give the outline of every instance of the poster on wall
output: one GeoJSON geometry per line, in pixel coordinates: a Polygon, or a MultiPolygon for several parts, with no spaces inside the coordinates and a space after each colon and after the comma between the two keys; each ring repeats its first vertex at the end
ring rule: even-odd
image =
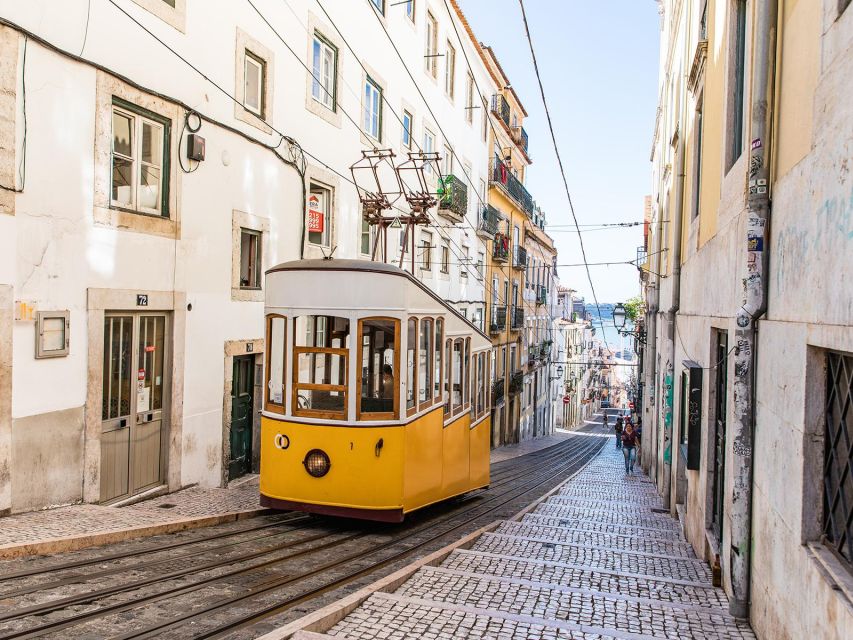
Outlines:
{"type": "Polygon", "coordinates": [[[309,233],[322,233],[324,229],[324,215],[321,198],[318,194],[310,193],[307,202],[307,225],[309,233]]]}

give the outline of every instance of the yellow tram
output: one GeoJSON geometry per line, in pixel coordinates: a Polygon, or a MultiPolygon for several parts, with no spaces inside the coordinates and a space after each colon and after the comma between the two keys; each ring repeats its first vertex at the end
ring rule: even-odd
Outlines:
{"type": "Polygon", "coordinates": [[[266,322],[265,391],[261,422],[260,502],[263,506],[399,523],[411,511],[488,485],[490,440],[489,341],[486,335],[406,271],[389,264],[352,260],[304,260],[281,264],[266,271],[266,322]]]}

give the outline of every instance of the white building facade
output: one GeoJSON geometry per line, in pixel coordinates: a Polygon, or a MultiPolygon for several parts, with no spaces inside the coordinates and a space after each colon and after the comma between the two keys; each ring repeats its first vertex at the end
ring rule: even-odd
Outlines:
{"type": "MultiPolygon", "coordinates": [[[[265,339],[263,325],[263,270],[284,261],[325,257],[370,259],[373,233],[365,224],[349,168],[366,148],[394,149],[397,163],[421,149],[440,153],[442,169],[466,186],[467,208],[449,217],[431,211],[431,226],[418,228],[415,275],[483,327],[485,248],[474,231],[486,192],[489,153],[473,81],[495,90],[454,3],[450,14],[443,3],[332,3],[297,0],[249,4],[193,0],[119,0],[95,3],[0,0],[0,321],[0,514],[77,502],[112,503],[190,485],[217,486],[258,467],[257,416],[265,339]]],[[[389,230],[387,260],[399,259],[400,239],[389,230]]]]}

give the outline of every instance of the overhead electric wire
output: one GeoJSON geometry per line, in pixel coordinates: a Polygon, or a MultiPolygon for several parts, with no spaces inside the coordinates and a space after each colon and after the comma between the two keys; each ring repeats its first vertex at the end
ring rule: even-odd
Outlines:
{"type": "MultiPolygon", "coordinates": [[[[523,25],[530,51],[537,81],[539,87],[548,126],[569,206],[573,221],[577,231],[583,262],[587,265],[586,272],[591,291],[598,315],[602,331],[604,332],[604,326],[601,320],[601,313],[590,270],[583,241],[566,176],[555,134],[549,108],[547,102],[529,27],[523,0],[518,0],[522,15],[523,25]]],[[[608,344],[608,351],[612,353],[608,344]]]]}

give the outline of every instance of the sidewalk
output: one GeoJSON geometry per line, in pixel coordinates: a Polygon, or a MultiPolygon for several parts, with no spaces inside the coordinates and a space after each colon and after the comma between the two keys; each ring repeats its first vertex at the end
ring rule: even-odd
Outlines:
{"type": "MultiPolygon", "coordinates": [[[[233,482],[225,489],[193,487],[122,507],[83,504],[61,507],[0,518],[0,559],[57,553],[132,539],[215,525],[238,519],[253,517],[267,511],[259,506],[258,476],[252,475],[233,482]]],[[[559,432],[555,435],[492,450],[491,463],[498,462],[537,451],[562,442],[568,436],[568,432],[559,432]]]]}
{"type": "Polygon", "coordinates": [[[123,507],[84,504],[68,506],[0,518],[0,559],[56,553],[136,538],[156,535],[212,525],[255,516],[265,512],[259,505],[258,476],[249,476],[232,483],[225,489],[193,487],[123,507]]]}
{"type": "Polygon", "coordinates": [[[336,613],[333,605],[264,638],[268,640],[290,637],[301,640],[329,638],[367,640],[486,638],[568,639],[579,640],[678,638],[725,640],[754,639],[748,624],[729,617],[725,592],[712,586],[710,569],[682,538],[677,521],[655,510],[663,505],[649,480],[639,475],[625,477],[622,453],[609,446],[581,472],[517,521],[502,521],[473,541],[436,557],[435,566],[422,566],[405,581],[385,582],[387,591],[363,592],[357,609],[354,601],[336,613]]]}

